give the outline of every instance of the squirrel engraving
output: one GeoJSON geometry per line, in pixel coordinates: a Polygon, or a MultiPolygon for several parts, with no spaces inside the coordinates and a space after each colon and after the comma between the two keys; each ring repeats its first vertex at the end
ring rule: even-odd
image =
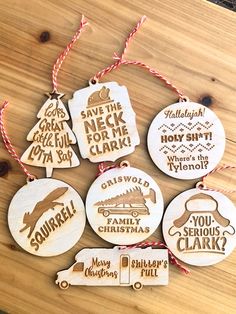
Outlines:
{"type": "Polygon", "coordinates": [[[55,200],[57,199],[65,193],[68,189],[68,187],[59,187],[61,188],[57,188],[51,192],[41,201],[37,202],[32,212],[30,214],[29,212],[25,213],[23,219],[23,223],[26,225],[19,231],[22,232],[27,229],[30,228],[28,236],[29,239],[34,230],[37,222],[44,213],[50,209],[54,209],[55,205],[59,205],[63,206],[64,204],[65,203],[56,202],[55,200]]]}

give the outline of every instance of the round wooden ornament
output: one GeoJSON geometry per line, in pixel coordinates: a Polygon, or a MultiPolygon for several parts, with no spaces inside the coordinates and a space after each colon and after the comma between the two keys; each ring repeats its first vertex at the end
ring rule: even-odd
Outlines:
{"type": "Polygon", "coordinates": [[[141,242],[150,236],[157,228],[161,220],[163,212],[163,200],[161,192],[155,181],[146,173],[138,169],[128,166],[124,166],[110,170],[100,175],[92,184],[88,192],[86,202],[86,212],[88,220],[92,228],[99,236],[110,243],[126,245],[141,242]]]}
{"type": "Polygon", "coordinates": [[[236,245],[236,223],[235,206],[226,196],[219,192],[213,191],[205,191],[195,188],[186,191],[178,195],[168,206],[164,215],[163,222],[163,233],[166,244],[176,257],[189,264],[197,266],[206,266],[218,263],[224,259],[232,252],[236,245]]]}
{"type": "Polygon", "coordinates": [[[225,147],[225,134],[224,129],[220,121],[213,111],[202,105],[197,103],[186,101],[188,102],[179,102],[171,105],[162,110],[154,119],[149,129],[147,138],[148,148],[151,158],[158,168],[168,175],[180,179],[193,179],[201,177],[208,173],[217,166],[223,155],[225,147]]]}
{"type": "Polygon", "coordinates": [[[24,186],[15,194],[10,204],[8,214],[8,223],[11,234],[17,243],[25,250],[32,254],[40,256],[53,256],[61,254],[65,252],[75,245],[80,238],[84,230],[86,220],[85,215],[84,205],[80,196],[71,186],[61,181],[53,179],[35,179],[24,186]]]}

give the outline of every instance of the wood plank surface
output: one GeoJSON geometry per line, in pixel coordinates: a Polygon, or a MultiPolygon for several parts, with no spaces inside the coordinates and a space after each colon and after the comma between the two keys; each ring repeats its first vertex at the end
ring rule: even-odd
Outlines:
{"type": "MultiPolygon", "coordinates": [[[[1,41],[0,46],[0,102],[7,98],[10,102],[5,121],[10,138],[20,156],[30,144],[26,140],[27,134],[37,121],[36,114],[46,99],[43,93],[51,91],[51,68],[57,56],[70,39],[79,25],[81,14],[85,15],[90,23],[64,64],[59,76],[59,90],[66,94],[65,100],[70,99],[74,91],[87,86],[89,80],[96,72],[111,63],[113,52],[121,52],[125,38],[141,16],[145,14],[148,19],[130,45],[127,56],[130,59],[139,59],[162,72],[194,101],[208,101],[212,110],[219,116],[225,128],[227,139],[226,149],[222,163],[231,164],[235,162],[236,142],[235,112],[236,83],[236,17],[235,13],[202,0],[136,0],[109,0],[105,1],[93,0],[40,0],[0,0],[1,15],[0,24],[1,41]],[[39,40],[43,31],[49,31],[50,39],[43,43],[39,40]]],[[[224,262],[208,267],[189,267],[192,275],[184,276],[174,267],[170,265],[170,284],[164,287],[144,287],[142,291],[137,292],[128,287],[73,287],[65,291],[60,290],[54,283],[56,272],[73,264],[76,253],[84,247],[113,247],[97,236],[87,223],[82,239],[68,252],[60,256],[48,258],[33,256],[23,251],[13,240],[7,227],[7,210],[12,197],[25,182],[25,177],[16,162],[10,158],[1,141],[0,159],[9,161],[11,168],[7,175],[0,177],[0,309],[10,313],[185,313],[236,313],[236,249],[224,262]]],[[[178,180],[167,176],[156,168],[148,155],[146,143],[146,134],[151,121],[160,110],[177,100],[176,95],[142,69],[131,66],[123,66],[105,77],[102,81],[114,80],[127,86],[137,118],[137,124],[141,140],[140,146],[127,158],[132,165],[152,175],[163,192],[165,205],[179,193],[194,186],[197,180],[178,180]]],[[[54,169],[54,178],[65,181],[77,190],[85,201],[87,190],[95,178],[98,167],[79,156],[81,163],[80,167],[69,169],[54,169]]],[[[235,175],[231,172],[226,172],[209,179],[212,184],[235,187],[235,175]]],[[[45,175],[45,170],[41,168],[28,167],[39,179],[45,175]]],[[[150,240],[162,239],[160,226],[150,240]]],[[[236,202],[236,193],[229,195],[232,201],[236,202]]]]}

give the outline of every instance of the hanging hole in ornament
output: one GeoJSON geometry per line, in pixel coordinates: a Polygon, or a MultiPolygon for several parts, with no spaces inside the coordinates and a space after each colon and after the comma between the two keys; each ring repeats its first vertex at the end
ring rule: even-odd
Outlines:
{"type": "Polygon", "coordinates": [[[204,182],[203,181],[199,181],[196,185],[196,189],[197,188],[201,190],[206,190],[207,188],[204,182]]]}
{"type": "Polygon", "coordinates": [[[34,181],[38,178],[36,176],[32,175],[30,176],[28,176],[26,180],[28,184],[29,183],[34,181]]]}
{"type": "Polygon", "coordinates": [[[98,79],[94,77],[89,80],[89,85],[91,85],[89,86],[94,85],[98,83],[98,79]]]}
{"type": "Polygon", "coordinates": [[[190,100],[187,96],[183,96],[181,97],[180,97],[179,101],[182,102],[189,102],[190,100]]]}
{"type": "Polygon", "coordinates": [[[130,163],[129,162],[125,160],[126,161],[122,161],[120,164],[120,168],[130,167],[130,163]]]}

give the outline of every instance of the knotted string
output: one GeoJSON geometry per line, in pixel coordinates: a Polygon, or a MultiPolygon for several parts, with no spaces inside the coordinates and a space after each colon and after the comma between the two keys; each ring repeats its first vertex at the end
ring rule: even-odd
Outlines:
{"type": "Polygon", "coordinates": [[[118,248],[123,249],[130,249],[146,247],[152,247],[156,246],[158,247],[167,249],[169,254],[170,262],[173,266],[174,265],[184,273],[189,275],[190,271],[180,263],[175,257],[171,250],[161,241],[156,241],[158,242],[152,241],[150,242],[143,242],[132,245],[125,246],[121,246],[118,248]]]}
{"type": "Polygon", "coordinates": [[[9,153],[18,163],[26,175],[28,180],[31,181],[35,179],[35,176],[33,175],[29,172],[21,161],[15,150],[12,145],[8,135],[7,135],[4,124],[3,120],[4,112],[8,105],[9,104],[8,101],[4,101],[4,102],[1,109],[0,110],[0,129],[4,144],[6,148],[9,153]]]}
{"type": "Polygon", "coordinates": [[[180,101],[187,101],[188,99],[182,92],[163,75],[158,71],[142,62],[137,60],[128,60],[124,59],[124,56],[132,39],[137,32],[145,21],[147,16],[143,16],[132,31],[128,36],[125,42],[123,52],[120,57],[116,52],[114,53],[113,58],[115,62],[102,70],[97,72],[94,76],[94,77],[90,79],[91,84],[96,84],[101,78],[113,70],[118,68],[121,65],[135,65],[145,69],[152,75],[163,82],[168,88],[172,90],[176,93],[178,94],[180,101]]]}
{"type": "Polygon", "coordinates": [[[114,163],[110,165],[107,165],[103,162],[101,162],[98,166],[98,170],[97,177],[98,177],[107,171],[111,169],[118,168],[119,166],[114,163]]]}
{"type": "Polygon", "coordinates": [[[98,171],[97,176],[98,177],[107,171],[115,168],[123,168],[128,167],[130,166],[129,162],[124,160],[125,161],[120,162],[119,164],[113,163],[108,165],[107,166],[105,162],[103,162],[99,163],[98,167],[98,171]]]}
{"type": "Polygon", "coordinates": [[[207,186],[206,180],[208,176],[209,176],[215,173],[226,170],[227,169],[235,169],[236,167],[236,166],[232,165],[223,165],[214,169],[204,176],[202,177],[202,181],[198,182],[196,186],[198,188],[202,190],[215,191],[225,193],[235,193],[236,191],[235,189],[230,190],[228,189],[219,189],[207,186]]]}
{"type": "Polygon", "coordinates": [[[83,15],[82,16],[79,28],[71,40],[63,51],[58,57],[53,67],[52,72],[52,79],[53,91],[55,91],[56,92],[58,87],[58,83],[57,79],[58,73],[62,65],[62,64],[70,51],[75,43],[79,38],[83,29],[88,23],[85,19],[83,15]]]}
{"type": "Polygon", "coordinates": [[[145,21],[146,20],[146,16],[143,16],[138,22],[137,24],[132,31],[128,36],[125,42],[123,52],[121,56],[116,62],[112,64],[100,71],[98,71],[90,81],[95,83],[105,75],[112,71],[112,70],[116,69],[121,65],[123,58],[123,57],[125,54],[131,41],[137,32],[145,21]]]}

